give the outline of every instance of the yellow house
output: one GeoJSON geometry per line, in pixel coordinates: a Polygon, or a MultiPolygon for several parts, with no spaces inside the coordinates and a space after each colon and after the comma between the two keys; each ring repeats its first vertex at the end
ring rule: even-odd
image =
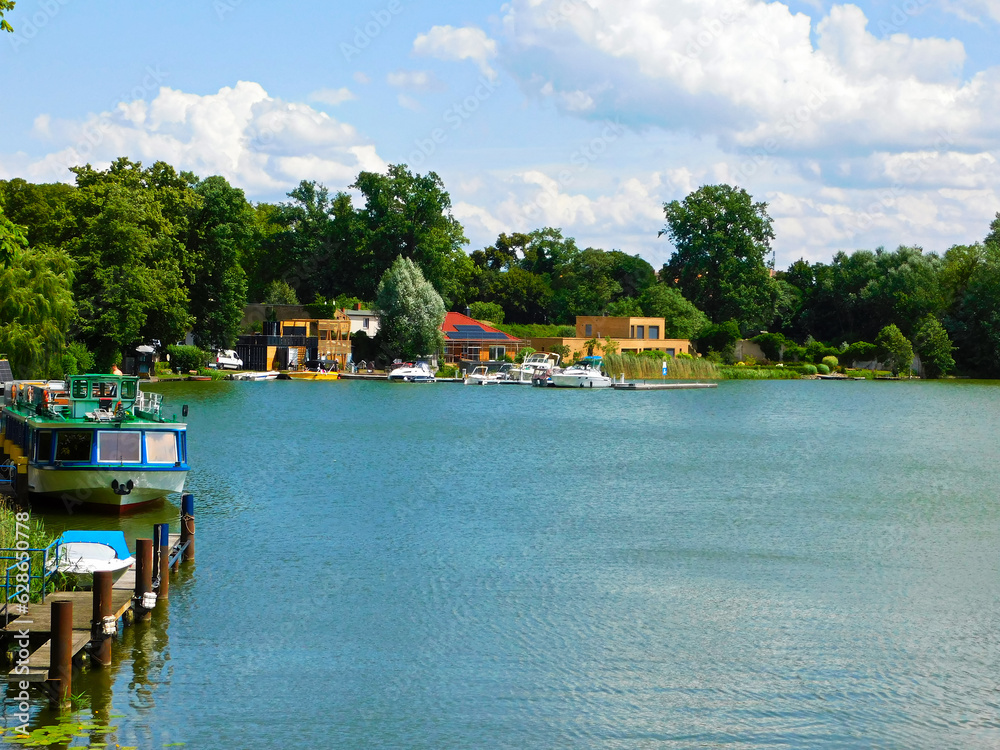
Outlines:
{"type": "Polygon", "coordinates": [[[683,353],[694,354],[690,340],[684,339],[669,339],[661,337],[665,329],[665,318],[651,317],[576,316],[576,336],[571,338],[561,338],[549,337],[531,339],[531,346],[539,351],[551,351],[553,346],[568,346],[572,353],[586,352],[586,342],[595,338],[601,340],[609,337],[619,343],[619,352],[630,353],[658,350],[670,355],[683,353]]]}

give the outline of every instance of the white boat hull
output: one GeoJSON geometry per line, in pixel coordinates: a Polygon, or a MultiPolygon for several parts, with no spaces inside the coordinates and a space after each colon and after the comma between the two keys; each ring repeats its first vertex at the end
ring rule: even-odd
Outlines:
{"type": "Polygon", "coordinates": [[[164,498],[167,494],[183,492],[187,470],[163,470],[116,468],[89,468],[77,469],[28,467],[28,491],[31,496],[63,502],[70,511],[80,504],[122,509],[164,498]],[[125,493],[129,482],[133,483],[131,489],[125,493]]]}
{"type": "Polygon", "coordinates": [[[550,376],[552,384],[556,387],[569,388],[608,388],[612,386],[612,381],[609,377],[597,375],[555,374],[550,376]]]}
{"type": "Polygon", "coordinates": [[[94,573],[106,570],[111,573],[113,581],[117,580],[135,561],[134,557],[121,559],[116,556],[115,550],[104,544],[89,542],[68,542],[59,545],[59,556],[54,566],[55,570],[77,586],[87,587],[92,586],[94,573]]]}

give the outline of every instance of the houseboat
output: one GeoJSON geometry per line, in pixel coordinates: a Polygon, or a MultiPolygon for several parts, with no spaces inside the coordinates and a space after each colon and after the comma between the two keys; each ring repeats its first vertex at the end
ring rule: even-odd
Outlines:
{"type": "Polygon", "coordinates": [[[67,381],[14,381],[4,385],[4,401],[0,419],[1,459],[10,467],[17,466],[12,479],[14,495],[25,499],[62,502],[69,510],[81,506],[122,513],[183,490],[189,467],[187,459],[186,424],[163,417],[160,394],[140,391],[137,376],[89,374],[70,376],[67,381]]]}

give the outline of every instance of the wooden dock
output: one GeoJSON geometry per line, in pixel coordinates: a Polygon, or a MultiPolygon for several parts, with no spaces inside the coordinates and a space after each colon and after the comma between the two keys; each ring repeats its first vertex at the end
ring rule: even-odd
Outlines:
{"type": "Polygon", "coordinates": [[[60,704],[69,698],[74,666],[78,666],[88,655],[91,665],[110,665],[112,645],[122,622],[126,625],[149,618],[153,609],[159,609],[157,603],[168,601],[170,572],[177,569],[182,561],[194,561],[194,498],[186,492],[182,497],[181,534],[171,534],[167,524],[154,524],[152,538],[136,539],[135,563],[114,583],[108,571],[95,573],[93,591],[56,592],[46,595],[44,602],[24,604],[9,602],[4,606],[0,640],[9,666],[0,675],[0,680],[10,683],[27,683],[42,689],[54,703],[60,704]]]}
{"type": "Polygon", "coordinates": [[[613,388],[617,390],[639,391],[662,390],[699,389],[719,387],[716,383],[703,383],[699,382],[685,383],[642,383],[628,382],[626,383],[613,383],[613,388]]]}

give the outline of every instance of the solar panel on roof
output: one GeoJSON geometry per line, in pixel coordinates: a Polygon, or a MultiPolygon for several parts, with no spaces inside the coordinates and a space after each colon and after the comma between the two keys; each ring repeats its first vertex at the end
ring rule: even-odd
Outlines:
{"type": "Polygon", "coordinates": [[[468,331],[445,332],[445,337],[449,340],[508,340],[507,335],[500,332],[491,332],[476,328],[476,330],[468,331]]]}
{"type": "Polygon", "coordinates": [[[14,379],[8,360],[0,360],[0,383],[12,382],[14,379]]]}

